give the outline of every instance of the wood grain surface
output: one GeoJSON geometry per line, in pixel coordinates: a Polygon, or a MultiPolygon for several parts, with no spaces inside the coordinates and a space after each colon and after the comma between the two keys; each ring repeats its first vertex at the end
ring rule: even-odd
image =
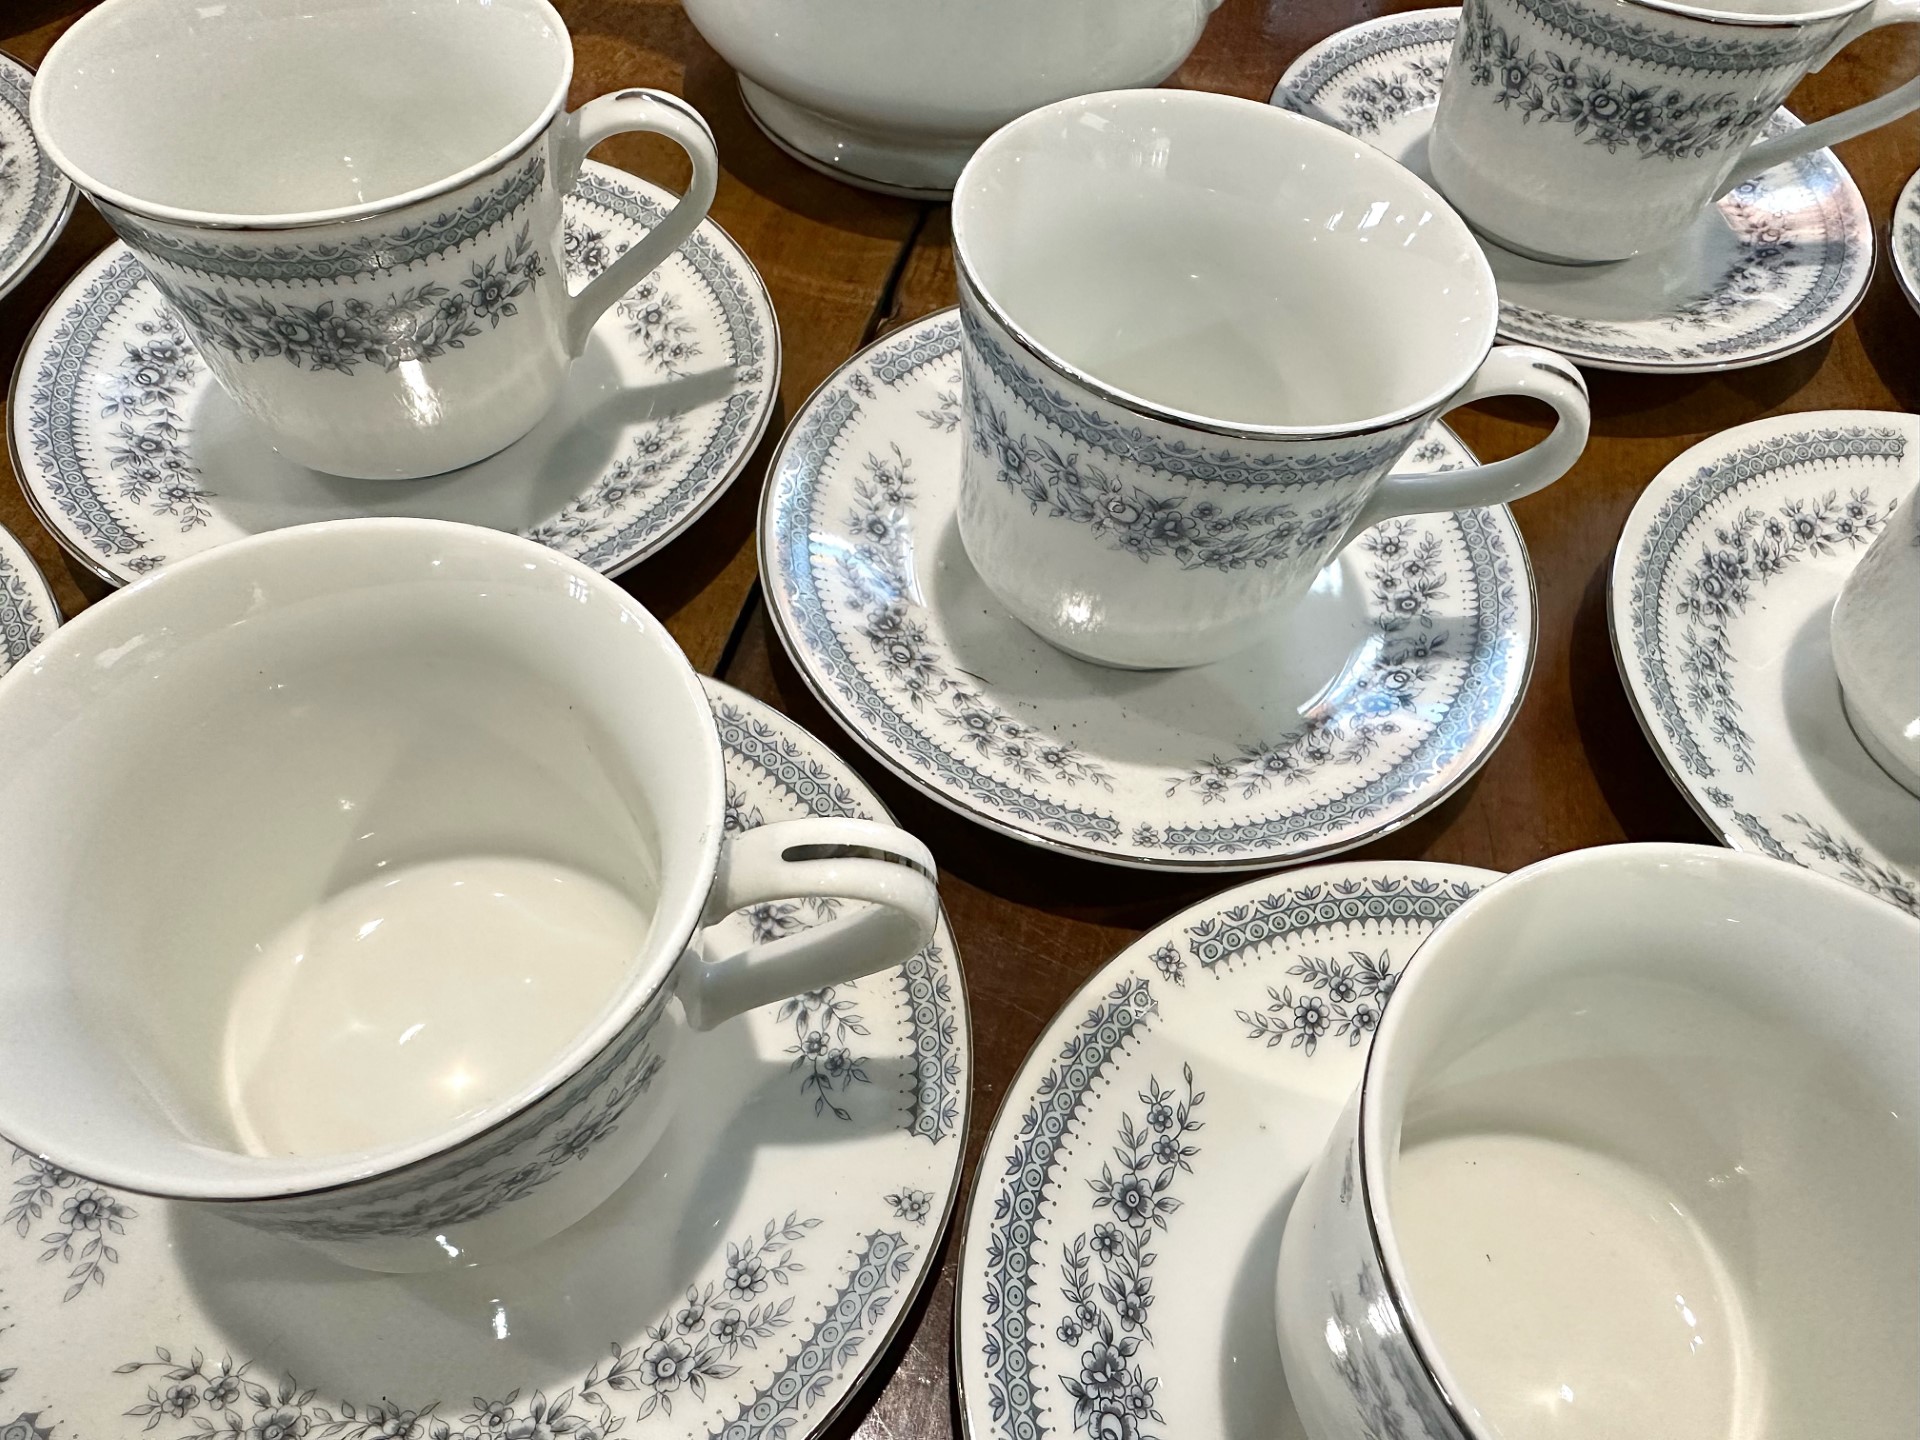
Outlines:
{"type": "MultiPolygon", "coordinates": [[[[770,629],[758,589],[752,529],[765,465],[780,432],[807,395],[859,346],[889,328],[955,302],[945,209],[868,195],[814,174],[778,152],[747,120],[729,72],[671,0],[558,0],[575,37],[574,105],[621,85],[653,84],[685,95],[713,122],[725,171],[713,212],[767,278],[785,351],[780,404],[758,456],[724,499],[688,533],[622,582],[665,620],[697,666],[771,702],[846,756],[936,855],[970,993],[976,1064],[967,1184],[1002,1094],[1044,1025],[1083,979],[1148,926],[1227,883],[1220,877],[1158,877],[1050,855],[989,833],[912,792],[871,761],[810,695],[770,629]]],[[[1883,252],[1893,198],[1920,161],[1920,117],[1911,117],[1838,149],[1866,198],[1883,255],[1864,304],[1832,338],[1793,358],[1719,376],[1659,378],[1591,373],[1595,429],[1586,455],[1567,479],[1515,507],[1535,567],[1540,603],[1539,653],[1529,692],[1508,738],[1471,783],[1437,811],[1356,855],[1418,857],[1511,869],[1563,850],[1629,839],[1709,839],[1641,736],[1615,672],[1604,609],[1606,568],[1621,524],[1650,477],[1686,447],[1723,428],[1774,414],[1835,407],[1920,408],[1920,323],[1897,291],[1883,252]]],[[[921,1296],[884,1365],[828,1433],[933,1440],[960,1432],[950,1358],[956,1235],[949,1233],[940,1278],[921,1296]]],[[[1263,99],[1299,51],[1345,25],[1402,7],[1315,0],[1226,0],[1173,84],[1263,99]]],[[[1920,70],[1920,26],[1868,35],[1799,89],[1789,103],[1808,120],[1885,91],[1920,70]]],[[[0,350],[15,357],[30,327],[64,281],[111,236],[83,200],[67,233],[37,271],[0,304],[0,350]]],[[[39,526],[11,474],[0,485],[0,518],[40,560],[68,617],[107,592],[39,526]]],[[[1451,422],[1483,458],[1516,452],[1545,431],[1545,413],[1518,401],[1457,411],[1451,422]]],[[[0,47],[33,64],[84,5],[61,0],[12,0],[0,15],[0,47]]],[[[676,189],[685,180],[685,158],[664,141],[627,136],[606,143],[597,156],[676,189]]]]}

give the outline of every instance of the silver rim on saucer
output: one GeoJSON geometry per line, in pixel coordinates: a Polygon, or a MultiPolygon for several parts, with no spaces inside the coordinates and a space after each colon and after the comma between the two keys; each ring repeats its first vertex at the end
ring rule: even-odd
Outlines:
{"type": "Polygon", "coordinates": [[[1088,978],[1045,1028],[1008,1086],[982,1152],[962,1225],[954,1327],[954,1364],[964,1431],[973,1440],[1028,1440],[1043,1428],[1067,1434],[1065,1416],[1110,1400],[1158,1412],[1141,1430],[1167,1436],[1238,1434],[1255,1409],[1264,1434],[1285,1397],[1273,1335],[1234,1331],[1234,1283],[1250,1272],[1264,1279],[1260,1305],[1247,1307],[1269,1329],[1278,1229],[1263,1231],[1271,1209],[1317,1157],[1352,1086],[1397,977],[1422,938],[1470,896],[1499,877],[1494,871],[1425,862],[1380,861],[1318,866],[1245,884],[1198,903],[1151,930],[1088,978]],[[1106,1335],[1134,1340],[1118,1394],[1090,1392],[1081,1369],[1106,1335]],[[1236,1401],[1226,1400],[1217,1348],[1231,1340],[1271,1354],[1263,1377],[1243,1378],[1236,1401]],[[1116,1141],[1141,1167],[1115,1164],[1116,1141]],[[1224,1207],[1195,1217],[1218,1194],[1224,1207]]]}
{"type": "MultiPolygon", "coordinates": [[[[1532,665],[1537,625],[1532,571],[1518,529],[1504,507],[1387,523],[1355,542],[1353,565],[1365,565],[1361,650],[1333,661],[1303,713],[1262,711],[1261,735],[1199,740],[1216,753],[1109,757],[1089,746],[1058,698],[1051,714],[1001,694],[946,643],[939,613],[921,594],[936,537],[924,537],[917,572],[911,522],[915,486],[954,489],[962,432],[957,312],[948,309],[895,332],[849,359],[800,409],[775,453],[758,526],[762,574],[776,631],[810,687],[865,749],[930,797],[991,829],[1062,853],[1139,868],[1241,870],[1336,853],[1405,826],[1457,791],[1499,743],[1519,706],[1532,665]],[[1426,595],[1460,608],[1437,621],[1426,595]]],[[[1067,665],[1097,686],[1111,673],[1061,657],[993,605],[991,644],[1008,635],[1009,664],[1067,665]]],[[[1441,468],[1468,458],[1450,432],[1437,425],[1409,454],[1416,463],[1441,468]]]]}
{"type": "MultiPolygon", "coordinates": [[[[1738,188],[1720,204],[1735,242],[1719,277],[1705,292],[1659,315],[1613,320],[1569,316],[1515,302],[1516,285],[1502,272],[1501,338],[1549,347],[1590,368],[1636,373],[1704,373],[1763,364],[1815,345],[1844,323],[1865,296],[1876,260],[1873,231],[1860,190],[1832,151],[1819,149],[1738,188]],[[1759,296],[1795,297],[1787,304],[1756,305],[1759,296]]],[[[1287,70],[1273,92],[1272,103],[1336,126],[1394,153],[1393,137],[1402,141],[1437,105],[1461,11],[1449,6],[1376,18],[1339,32],[1304,52],[1287,70]]],[[[1556,269],[1490,250],[1498,274],[1504,265],[1550,275],[1556,269]]],[[[1801,124],[1782,108],[1767,133],[1801,124]]],[[[1572,278],[1610,267],[1564,267],[1572,278]]]]}
{"type": "MultiPolygon", "coordinates": [[[[421,513],[488,524],[488,466],[511,471],[519,444],[464,471],[420,481],[338,482],[284,465],[221,396],[220,444],[252,447],[233,464],[274,464],[300,498],[241,496],[229,507],[217,476],[206,475],[195,433],[214,383],[193,346],[131,252],[117,242],[81,270],[40,317],[15,366],[10,393],[7,444],[23,490],[42,522],[81,563],[113,584],[124,584],[184,556],[258,529],[359,513],[421,513]]],[[[644,373],[647,386],[683,386],[706,393],[683,408],[621,421],[617,443],[559,509],[529,522],[504,525],[614,576],[655,554],[700,518],[746,467],[771,417],[777,397],[782,348],[771,301],[756,269],[727,234],[707,220],[681,250],[603,317],[598,331],[621,349],[612,361],[644,373]]],[[[565,202],[567,270],[576,280],[593,276],[665,212],[675,197],[625,172],[589,161],[565,202]]],[[[532,444],[553,422],[551,417],[520,445],[532,444]]],[[[500,483],[531,484],[537,477],[510,476],[500,483]]]]}
{"type": "Polygon", "coordinates": [[[1920,802],[1877,766],[1854,736],[1842,710],[1826,637],[1826,618],[1841,581],[1920,474],[1920,419],[1895,412],[1825,411],[1783,416],[1735,427],[1683,452],[1649,483],[1627,520],[1608,574],[1608,618],[1617,667],[1640,726],[1676,785],[1724,844],[1830,874],[1920,917],[1920,802]],[[1759,640],[1772,647],[1749,671],[1746,647],[1759,640]],[[1887,850],[1905,841],[1905,856],[1887,850]]]}
{"type": "Polygon", "coordinates": [[[64,230],[73,212],[78,191],[40,150],[33,137],[27,108],[34,71],[14,57],[0,52],[0,298],[10,292],[48,252],[64,230]]]}
{"type": "MultiPolygon", "coordinates": [[[[943,916],[934,943],[897,969],[750,1013],[702,1037],[718,1047],[681,1105],[707,1108],[688,1133],[667,1137],[631,1189],[528,1256],[475,1270],[400,1278],[346,1271],[304,1249],[192,1208],[110,1191],[0,1144],[0,1173],[7,1191],[0,1271],[8,1311],[0,1352],[9,1433],[25,1440],[75,1433],[152,1432],[161,1440],[246,1432],[325,1440],[525,1434],[567,1440],[816,1435],[835,1419],[886,1354],[936,1264],[958,1189],[971,1100],[971,1032],[963,973],[943,916]],[[665,1221],[661,1186],[685,1204],[665,1221]]],[[[764,705],[718,682],[705,681],[727,763],[729,829],[809,814],[886,813],[853,773],[816,740],[764,705]]],[[[727,920],[728,941],[803,928],[821,918],[803,902],[770,904],[727,920]]]]}
{"type": "Polygon", "coordinates": [[[0,526],[0,676],[5,674],[62,623],[61,613],[46,580],[28,552],[10,532],[0,526]]]}

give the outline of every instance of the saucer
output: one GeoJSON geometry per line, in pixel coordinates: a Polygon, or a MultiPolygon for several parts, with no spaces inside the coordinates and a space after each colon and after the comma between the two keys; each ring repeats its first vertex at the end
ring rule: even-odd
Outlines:
{"type": "MultiPolygon", "coordinates": [[[[647,1437],[809,1437],[828,1423],[886,1351],[915,1293],[933,1271],[959,1174],[972,1072],[965,983],[944,920],[933,944],[895,971],[800,997],[734,1020],[701,1038],[679,1114],[634,1181],[574,1228],[513,1262],[431,1275],[389,1276],[353,1271],[209,1211],[104,1189],[0,1145],[5,1224],[0,1230],[0,1435],[17,1440],[151,1433],[158,1440],[643,1440],[647,1437]]],[[[708,681],[726,758],[729,829],[811,814],[881,816],[871,792],[817,741],[754,700],[708,681]]],[[[784,901],[731,919],[729,942],[801,929],[818,916],[784,901]]]]}
{"type": "Polygon", "coordinates": [[[1878,767],[1857,740],[1845,715],[1829,643],[1829,612],[1848,573],[1920,477],[1920,418],[1893,411],[1813,411],[1739,425],[1687,450],[1657,475],[1632,510],[1614,555],[1609,582],[1609,621],[1618,664],[1643,729],[1683,792],[1725,843],[1836,876],[1920,917],[1920,801],[1878,767]]]}
{"type": "MultiPolygon", "coordinates": [[[[22,487],[51,531],[88,567],[117,584],[240,536],[302,523],[349,516],[392,515],[457,520],[520,533],[612,575],[654,554],[702,515],[746,465],[768,421],[776,398],[780,351],[777,323],[761,278],[733,240],[708,220],[677,253],[600,319],[554,410],[532,432],[496,456],[446,475],[411,481],[354,480],[320,474],[281,458],[223,394],[134,254],[117,242],[84,268],[53,302],[23,349],[9,404],[9,440],[22,487]]],[[[656,223],[676,197],[625,172],[590,162],[564,203],[566,265],[576,289],[656,223]]]]}
{"type": "MultiPolygon", "coordinates": [[[[1840,325],[1860,302],[1872,273],[1873,235],[1863,198],[1837,157],[1824,148],[1767,172],[1733,191],[1667,250],[1608,265],[1551,265],[1521,257],[1481,239],[1501,293],[1501,338],[1545,346],[1591,368],[1648,373],[1697,373],[1761,364],[1811,346],[1840,325]]],[[[1343,30],[1305,52],[1289,67],[1273,93],[1273,103],[1334,125],[1375,145],[1428,179],[1426,145],[1461,11],[1445,7],[1376,18],[1343,30]]],[[[1783,108],[1768,133],[1797,128],[1800,122],[1783,108]]]]}
{"type": "MultiPolygon", "coordinates": [[[[1536,623],[1531,570],[1519,532],[1505,508],[1389,520],[1355,542],[1265,643],[1213,665],[1173,671],[1123,671],[1081,662],[1041,641],[994,601],[965,557],[955,522],[963,439],[958,312],[949,309],[898,331],[852,358],[809,399],[783,438],[762,503],[761,570],[778,632],[812,689],[861,743],[913,785],[980,824],[1054,850],[1137,867],[1249,869],[1340,851],[1401,827],[1458,789],[1498,743],[1521,700],[1532,661],[1536,623]]],[[[1417,471],[1459,467],[1472,457],[1437,423],[1407,457],[1417,471]]]]}
{"type": "Polygon", "coordinates": [[[1889,227],[1889,250],[1895,276],[1903,293],[1916,311],[1920,311],[1920,170],[1907,181],[1894,207],[1889,227]]]}
{"type": "Polygon", "coordinates": [[[34,71],[13,57],[0,52],[0,297],[8,293],[41,259],[63,231],[74,207],[77,191],[43,153],[34,139],[29,118],[29,99],[34,71]]]}
{"type": "Polygon", "coordinates": [[[4,674],[61,623],[60,612],[47,583],[29,553],[10,532],[0,526],[0,676],[4,674]]]}
{"type": "Polygon", "coordinates": [[[954,1341],[964,1424],[969,1440],[1027,1440],[1041,1433],[1269,1440],[1302,1435],[1282,1374],[1275,1324],[1275,1277],[1281,1233],[1294,1195],[1362,1074],[1367,1045],[1402,968],[1421,941],[1462,902],[1499,877],[1494,872],[1440,864],[1388,861],[1324,866],[1255,881],[1199,903],[1145,935],[1086,982],[1038,1040],[1007,1092],[984,1149],[963,1230],[954,1341]]]}

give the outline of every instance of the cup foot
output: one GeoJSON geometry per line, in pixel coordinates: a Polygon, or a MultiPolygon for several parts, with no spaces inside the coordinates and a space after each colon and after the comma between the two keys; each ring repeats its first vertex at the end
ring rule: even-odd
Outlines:
{"type": "Polygon", "coordinates": [[[860,128],[782,98],[742,75],[737,79],[746,111],[758,127],[783,151],[810,168],[857,187],[903,198],[945,202],[970,156],[985,135],[956,140],[916,140],[860,128]]]}

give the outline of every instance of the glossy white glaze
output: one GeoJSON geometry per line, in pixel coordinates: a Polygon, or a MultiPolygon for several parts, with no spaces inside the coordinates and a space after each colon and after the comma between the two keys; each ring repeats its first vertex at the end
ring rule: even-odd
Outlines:
{"type": "MultiPolygon", "coordinates": [[[[625,1180],[668,1118],[680,1035],[766,1002],[896,964],[927,941],[937,910],[926,847],[888,825],[820,817],[723,837],[726,794],[713,718],[696,677],[666,631],[616,585],[540,545],[492,531],[431,521],[359,520],[300,527],[234,542],[127,588],[53,635],[0,682],[0,741],[19,761],[0,787],[0,859],[25,898],[0,916],[0,939],[13,959],[0,981],[0,1052],[18,1079],[0,1098],[0,1134],[70,1170],[127,1190],[224,1204],[223,1213],[320,1245],[351,1263],[395,1271],[472,1262],[529,1245],[579,1218],[625,1180]],[[314,909],[389,876],[478,856],[506,857],[590,877],[653,921],[595,998],[569,993],[538,1051],[492,1082],[493,1103],[448,1115],[431,1134],[364,1133],[356,1147],[322,1154],[252,1154],[229,1106],[227,1029],[263,950],[314,909]],[[743,944],[709,938],[708,929],[744,906],[809,894],[870,902],[813,931],[743,944]]],[[[443,974],[466,916],[413,914],[414,966],[443,974]]],[[[380,1105],[378,1071],[342,1065],[331,1084],[380,1105]]],[[[284,1133],[322,1134],[324,1119],[279,1112],[284,1133]]],[[[513,1027],[522,1008],[500,1005],[486,1023],[513,1027]]]]}
{"type": "Polygon", "coordinates": [[[1920,487],[1896,505],[1879,535],[1844,582],[1833,608],[1831,643],[1847,716],[1862,745],[1895,780],[1920,796],[1920,487]]]}

